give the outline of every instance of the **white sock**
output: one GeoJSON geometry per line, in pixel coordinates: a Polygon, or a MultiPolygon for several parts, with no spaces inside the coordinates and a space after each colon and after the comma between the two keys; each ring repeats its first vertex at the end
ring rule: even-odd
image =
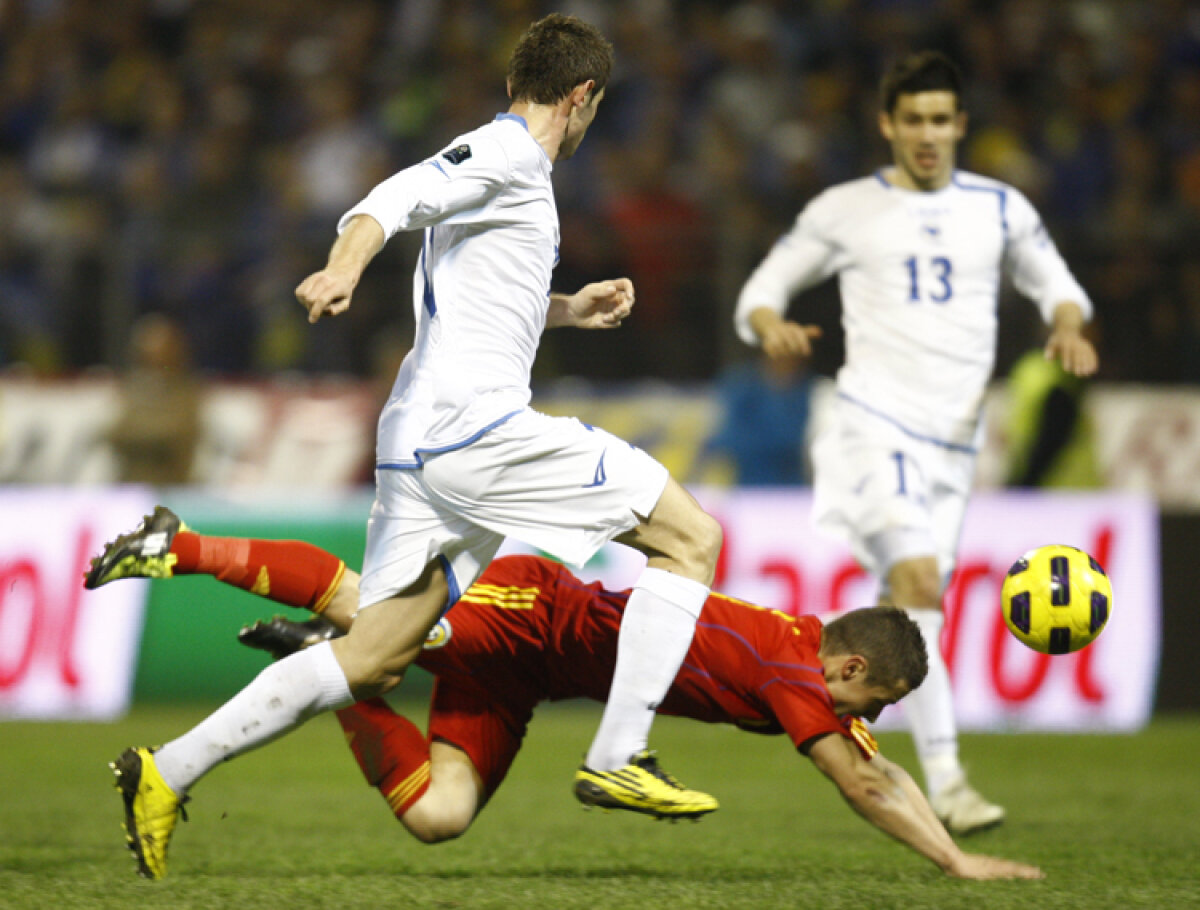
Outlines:
{"type": "Polygon", "coordinates": [[[155,765],[166,783],[181,798],[197,781],[219,763],[265,744],[292,730],[317,713],[351,704],[354,699],[329,642],[323,642],[271,664],[240,692],[191,730],[165,745],[154,754],[155,765]]]}
{"type": "Polygon", "coordinates": [[[690,646],[696,622],[710,590],[705,585],[661,569],[645,568],[627,602],[620,628],[616,667],[608,699],[599,729],[587,755],[586,765],[595,770],[613,770],[629,763],[631,757],[646,748],[655,710],[667,693],[690,646]]]}
{"type": "Polygon", "coordinates": [[[929,795],[933,796],[963,775],[958,759],[957,730],[949,675],[940,647],[940,639],[944,618],[941,610],[924,608],[906,608],[906,612],[920,628],[926,645],[929,672],[922,684],[902,700],[904,713],[908,720],[929,795]]]}

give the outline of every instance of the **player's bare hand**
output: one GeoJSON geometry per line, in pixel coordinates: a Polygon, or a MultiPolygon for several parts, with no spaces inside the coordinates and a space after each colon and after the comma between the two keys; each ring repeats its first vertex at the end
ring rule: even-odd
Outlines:
{"type": "Polygon", "coordinates": [[[310,275],[296,287],[295,293],[299,302],[307,310],[309,323],[316,323],[323,315],[336,316],[346,311],[350,305],[355,282],[343,274],[325,269],[310,275]]]}
{"type": "Polygon", "coordinates": [[[587,329],[609,329],[619,327],[624,319],[629,316],[635,301],[634,288],[631,280],[626,277],[586,285],[567,300],[568,324],[587,329]]]}
{"type": "Polygon", "coordinates": [[[1057,358],[1066,371],[1076,376],[1085,377],[1094,374],[1098,367],[1098,355],[1092,343],[1077,331],[1069,329],[1059,329],[1052,332],[1045,348],[1046,358],[1057,358]]]}
{"type": "Polygon", "coordinates": [[[768,329],[762,336],[762,346],[765,353],[771,358],[790,357],[809,358],[812,352],[812,341],[822,336],[822,330],[816,325],[803,325],[784,319],[768,329]]]}
{"type": "Polygon", "coordinates": [[[980,854],[961,853],[946,869],[947,874],[953,877],[976,880],[1013,879],[1041,879],[1046,876],[1040,868],[1028,864],[980,854]]]}

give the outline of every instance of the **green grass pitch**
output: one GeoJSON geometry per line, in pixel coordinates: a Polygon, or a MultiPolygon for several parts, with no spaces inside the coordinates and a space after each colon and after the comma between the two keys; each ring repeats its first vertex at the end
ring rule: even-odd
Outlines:
{"type": "MultiPolygon", "coordinates": [[[[944,878],[932,865],[874,830],[848,810],[832,786],[782,740],[663,717],[652,736],[666,766],[686,782],[718,794],[723,809],[700,823],[657,823],[643,817],[582,811],[570,794],[570,779],[600,716],[593,706],[544,706],[504,787],[463,839],[434,847],[418,844],[393,820],[382,800],[361,781],[333,717],[319,717],[290,737],[219,768],[194,789],[189,821],[177,827],[165,882],[138,880],[123,845],[120,806],[106,763],[128,744],[161,743],[200,719],[203,707],[141,707],[115,725],[0,723],[0,908],[421,908],[757,908],[966,908],[975,909],[1200,907],[1200,717],[1163,718],[1137,736],[966,735],[961,749],[977,783],[1010,811],[1007,825],[965,841],[966,848],[1038,862],[1049,876],[1041,882],[970,883],[944,878]]],[[[908,735],[882,735],[884,753],[913,769],[908,735]]]]}

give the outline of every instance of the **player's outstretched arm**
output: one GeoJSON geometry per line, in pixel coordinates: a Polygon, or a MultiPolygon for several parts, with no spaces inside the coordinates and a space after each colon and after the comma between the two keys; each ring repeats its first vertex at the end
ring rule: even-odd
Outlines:
{"type": "Polygon", "coordinates": [[[972,879],[1041,878],[1044,874],[1036,867],[993,857],[963,853],[939,821],[918,787],[903,769],[879,755],[868,761],[849,740],[837,735],[826,735],[810,746],[809,756],[817,767],[833,781],[852,808],[878,828],[932,861],[949,876],[972,879]]]}
{"type": "Polygon", "coordinates": [[[566,326],[593,329],[606,329],[617,328],[630,313],[635,299],[633,283],[627,277],[592,283],[585,286],[573,295],[552,294],[546,322],[546,329],[566,326]]]}
{"type": "Polygon", "coordinates": [[[332,316],[340,314],[349,308],[353,292],[368,264],[384,245],[386,239],[383,228],[372,216],[360,214],[352,218],[332,246],[325,268],[306,277],[295,290],[299,302],[307,310],[309,323],[315,323],[325,314],[332,316]]]}

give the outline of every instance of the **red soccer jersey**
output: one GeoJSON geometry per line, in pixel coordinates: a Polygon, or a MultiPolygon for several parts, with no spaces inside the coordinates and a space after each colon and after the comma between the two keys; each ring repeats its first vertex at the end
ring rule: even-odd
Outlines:
{"type": "MultiPolygon", "coordinates": [[[[607,697],[615,664],[618,630],[629,591],[609,592],[598,583],[585,584],[560,565],[538,557],[516,556],[495,560],[445,617],[450,631],[439,644],[425,650],[417,663],[439,677],[439,689],[449,687],[486,700],[521,729],[536,702],[581,697],[602,701],[607,697]]],[[[713,723],[729,723],[749,731],[770,734],[786,733],[798,748],[830,732],[849,737],[868,759],[879,750],[860,719],[836,717],[818,659],[821,623],[814,616],[793,617],[715,593],[704,605],[690,649],[660,712],[713,723]]]]}

